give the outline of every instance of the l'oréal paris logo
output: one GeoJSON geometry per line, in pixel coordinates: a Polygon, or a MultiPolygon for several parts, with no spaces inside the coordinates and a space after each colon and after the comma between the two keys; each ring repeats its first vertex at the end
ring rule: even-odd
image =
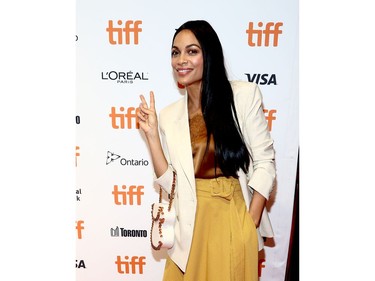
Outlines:
{"type": "Polygon", "coordinates": [[[106,72],[101,72],[101,79],[104,80],[111,81],[115,82],[119,84],[132,84],[138,81],[145,81],[149,80],[148,75],[148,73],[143,72],[123,71],[104,71],[106,72]]]}

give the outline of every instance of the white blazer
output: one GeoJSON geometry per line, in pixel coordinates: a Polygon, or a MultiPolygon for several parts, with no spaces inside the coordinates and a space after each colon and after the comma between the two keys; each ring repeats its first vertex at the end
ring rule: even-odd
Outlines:
{"type": "MultiPolygon", "coordinates": [[[[176,170],[177,176],[176,193],[174,204],[177,216],[175,227],[175,244],[168,252],[172,260],[185,272],[192,240],[197,201],[194,171],[188,119],[187,93],[184,97],[161,110],[159,118],[159,125],[163,148],[169,167],[165,173],[154,181],[170,194],[173,176],[171,170],[176,170]]],[[[275,155],[273,144],[263,112],[262,96],[258,86],[254,83],[234,80],[231,84],[234,95],[234,100],[241,131],[252,159],[247,176],[241,169],[238,173],[239,179],[246,204],[249,208],[253,190],[258,192],[268,199],[274,185],[276,174],[274,161],[275,155]]],[[[264,209],[258,231],[259,250],[263,248],[263,237],[273,237],[273,230],[266,209],[264,209]]]]}

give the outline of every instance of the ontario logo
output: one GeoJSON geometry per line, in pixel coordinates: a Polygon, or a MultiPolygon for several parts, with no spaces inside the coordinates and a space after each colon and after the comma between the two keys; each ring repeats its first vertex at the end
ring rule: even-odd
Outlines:
{"type": "Polygon", "coordinates": [[[145,159],[140,159],[126,158],[119,155],[113,152],[107,150],[106,165],[108,165],[114,162],[118,162],[123,166],[147,166],[149,165],[149,161],[145,159]]]}

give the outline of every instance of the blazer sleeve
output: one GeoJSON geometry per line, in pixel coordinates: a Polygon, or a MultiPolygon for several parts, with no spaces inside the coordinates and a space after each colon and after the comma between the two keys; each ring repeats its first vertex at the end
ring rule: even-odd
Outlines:
{"type": "Polygon", "coordinates": [[[165,133],[163,124],[164,121],[162,113],[159,117],[159,122],[160,126],[159,129],[161,137],[161,141],[164,154],[168,163],[168,168],[165,173],[158,178],[157,178],[155,174],[154,175],[154,182],[159,185],[169,194],[171,193],[172,184],[173,178],[173,173],[174,169],[171,163],[168,148],[167,146],[165,133]]]}
{"type": "Polygon", "coordinates": [[[275,161],[275,153],[273,145],[273,140],[268,129],[268,125],[263,110],[261,91],[257,85],[253,83],[243,83],[240,88],[240,92],[237,98],[240,102],[239,115],[244,119],[240,123],[245,142],[251,156],[251,162],[248,174],[248,186],[258,192],[268,200],[273,188],[276,176],[275,161]]]}

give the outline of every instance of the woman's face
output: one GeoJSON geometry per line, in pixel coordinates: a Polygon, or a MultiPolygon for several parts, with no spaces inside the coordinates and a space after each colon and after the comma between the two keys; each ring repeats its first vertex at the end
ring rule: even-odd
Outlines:
{"type": "Polygon", "coordinates": [[[187,87],[195,85],[200,87],[202,79],[203,71],[203,55],[201,47],[198,41],[193,33],[189,30],[183,30],[177,34],[174,40],[171,53],[171,64],[174,72],[179,83],[187,87]]]}

